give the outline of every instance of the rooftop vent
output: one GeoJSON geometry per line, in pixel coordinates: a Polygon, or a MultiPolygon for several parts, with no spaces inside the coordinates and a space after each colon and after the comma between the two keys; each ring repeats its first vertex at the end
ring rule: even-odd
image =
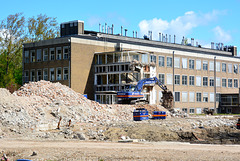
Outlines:
{"type": "Polygon", "coordinates": [[[76,20],[77,21],[73,21],[65,22],[60,24],[60,36],[62,37],[72,35],[79,35],[84,34],[84,21],[76,20]]]}

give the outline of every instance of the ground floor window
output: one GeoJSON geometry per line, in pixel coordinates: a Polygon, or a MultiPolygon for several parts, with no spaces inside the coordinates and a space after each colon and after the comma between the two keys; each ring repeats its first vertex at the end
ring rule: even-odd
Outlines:
{"type": "Polygon", "coordinates": [[[182,111],[186,113],[188,113],[188,109],[186,108],[182,108],[182,111]]]}
{"type": "Polygon", "coordinates": [[[194,114],[195,113],[195,109],[194,108],[190,108],[189,111],[190,114],[194,114]]]}
{"type": "Polygon", "coordinates": [[[96,101],[102,104],[116,104],[117,102],[117,95],[115,94],[96,94],[95,97],[95,101],[96,101]]]}

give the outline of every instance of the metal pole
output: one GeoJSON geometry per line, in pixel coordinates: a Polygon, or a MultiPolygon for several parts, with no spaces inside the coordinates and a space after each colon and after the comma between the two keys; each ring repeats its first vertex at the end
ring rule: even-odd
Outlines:
{"type": "Polygon", "coordinates": [[[214,58],[214,113],[216,113],[216,55],[214,58]]]}
{"type": "Polygon", "coordinates": [[[174,93],[175,88],[174,90],[175,85],[175,81],[174,68],[174,50],[173,53],[173,58],[172,62],[173,60],[172,66],[173,64],[173,97],[174,95],[173,102],[173,108],[175,108],[175,91],[174,93]]]}

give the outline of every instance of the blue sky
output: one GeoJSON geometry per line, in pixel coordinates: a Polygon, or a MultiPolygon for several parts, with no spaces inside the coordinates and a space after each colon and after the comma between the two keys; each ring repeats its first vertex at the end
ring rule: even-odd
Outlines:
{"type": "Polygon", "coordinates": [[[138,31],[138,37],[142,37],[144,34],[148,34],[148,30],[151,30],[153,34],[153,39],[158,39],[158,34],[159,32],[170,35],[176,35],[177,39],[177,43],[179,43],[183,36],[189,38],[193,38],[203,46],[210,47],[211,42],[221,42],[225,45],[233,45],[238,47],[238,52],[240,56],[240,0],[221,0],[215,1],[203,0],[199,1],[189,0],[170,0],[166,1],[158,0],[137,0],[105,1],[97,0],[99,1],[65,0],[44,0],[38,1],[24,0],[18,1],[20,0],[5,1],[1,0],[0,20],[6,18],[9,14],[13,14],[23,12],[27,18],[41,14],[45,14],[51,17],[56,17],[59,23],[75,20],[83,20],[85,23],[85,29],[97,31],[99,30],[99,23],[103,24],[106,23],[111,26],[114,23],[114,34],[120,33],[121,25],[124,29],[128,29],[128,36],[132,36],[133,31],[138,31]]]}

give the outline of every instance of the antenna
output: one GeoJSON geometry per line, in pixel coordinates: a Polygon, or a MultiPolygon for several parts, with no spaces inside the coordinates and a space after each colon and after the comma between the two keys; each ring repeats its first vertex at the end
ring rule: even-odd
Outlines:
{"type": "Polygon", "coordinates": [[[114,25],[112,23],[112,34],[114,34],[114,31],[113,33],[114,29],[114,25]]]}
{"type": "Polygon", "coordinates": [[[121,36],[123,36],[123,26],[121,26],[121,36]]]}

